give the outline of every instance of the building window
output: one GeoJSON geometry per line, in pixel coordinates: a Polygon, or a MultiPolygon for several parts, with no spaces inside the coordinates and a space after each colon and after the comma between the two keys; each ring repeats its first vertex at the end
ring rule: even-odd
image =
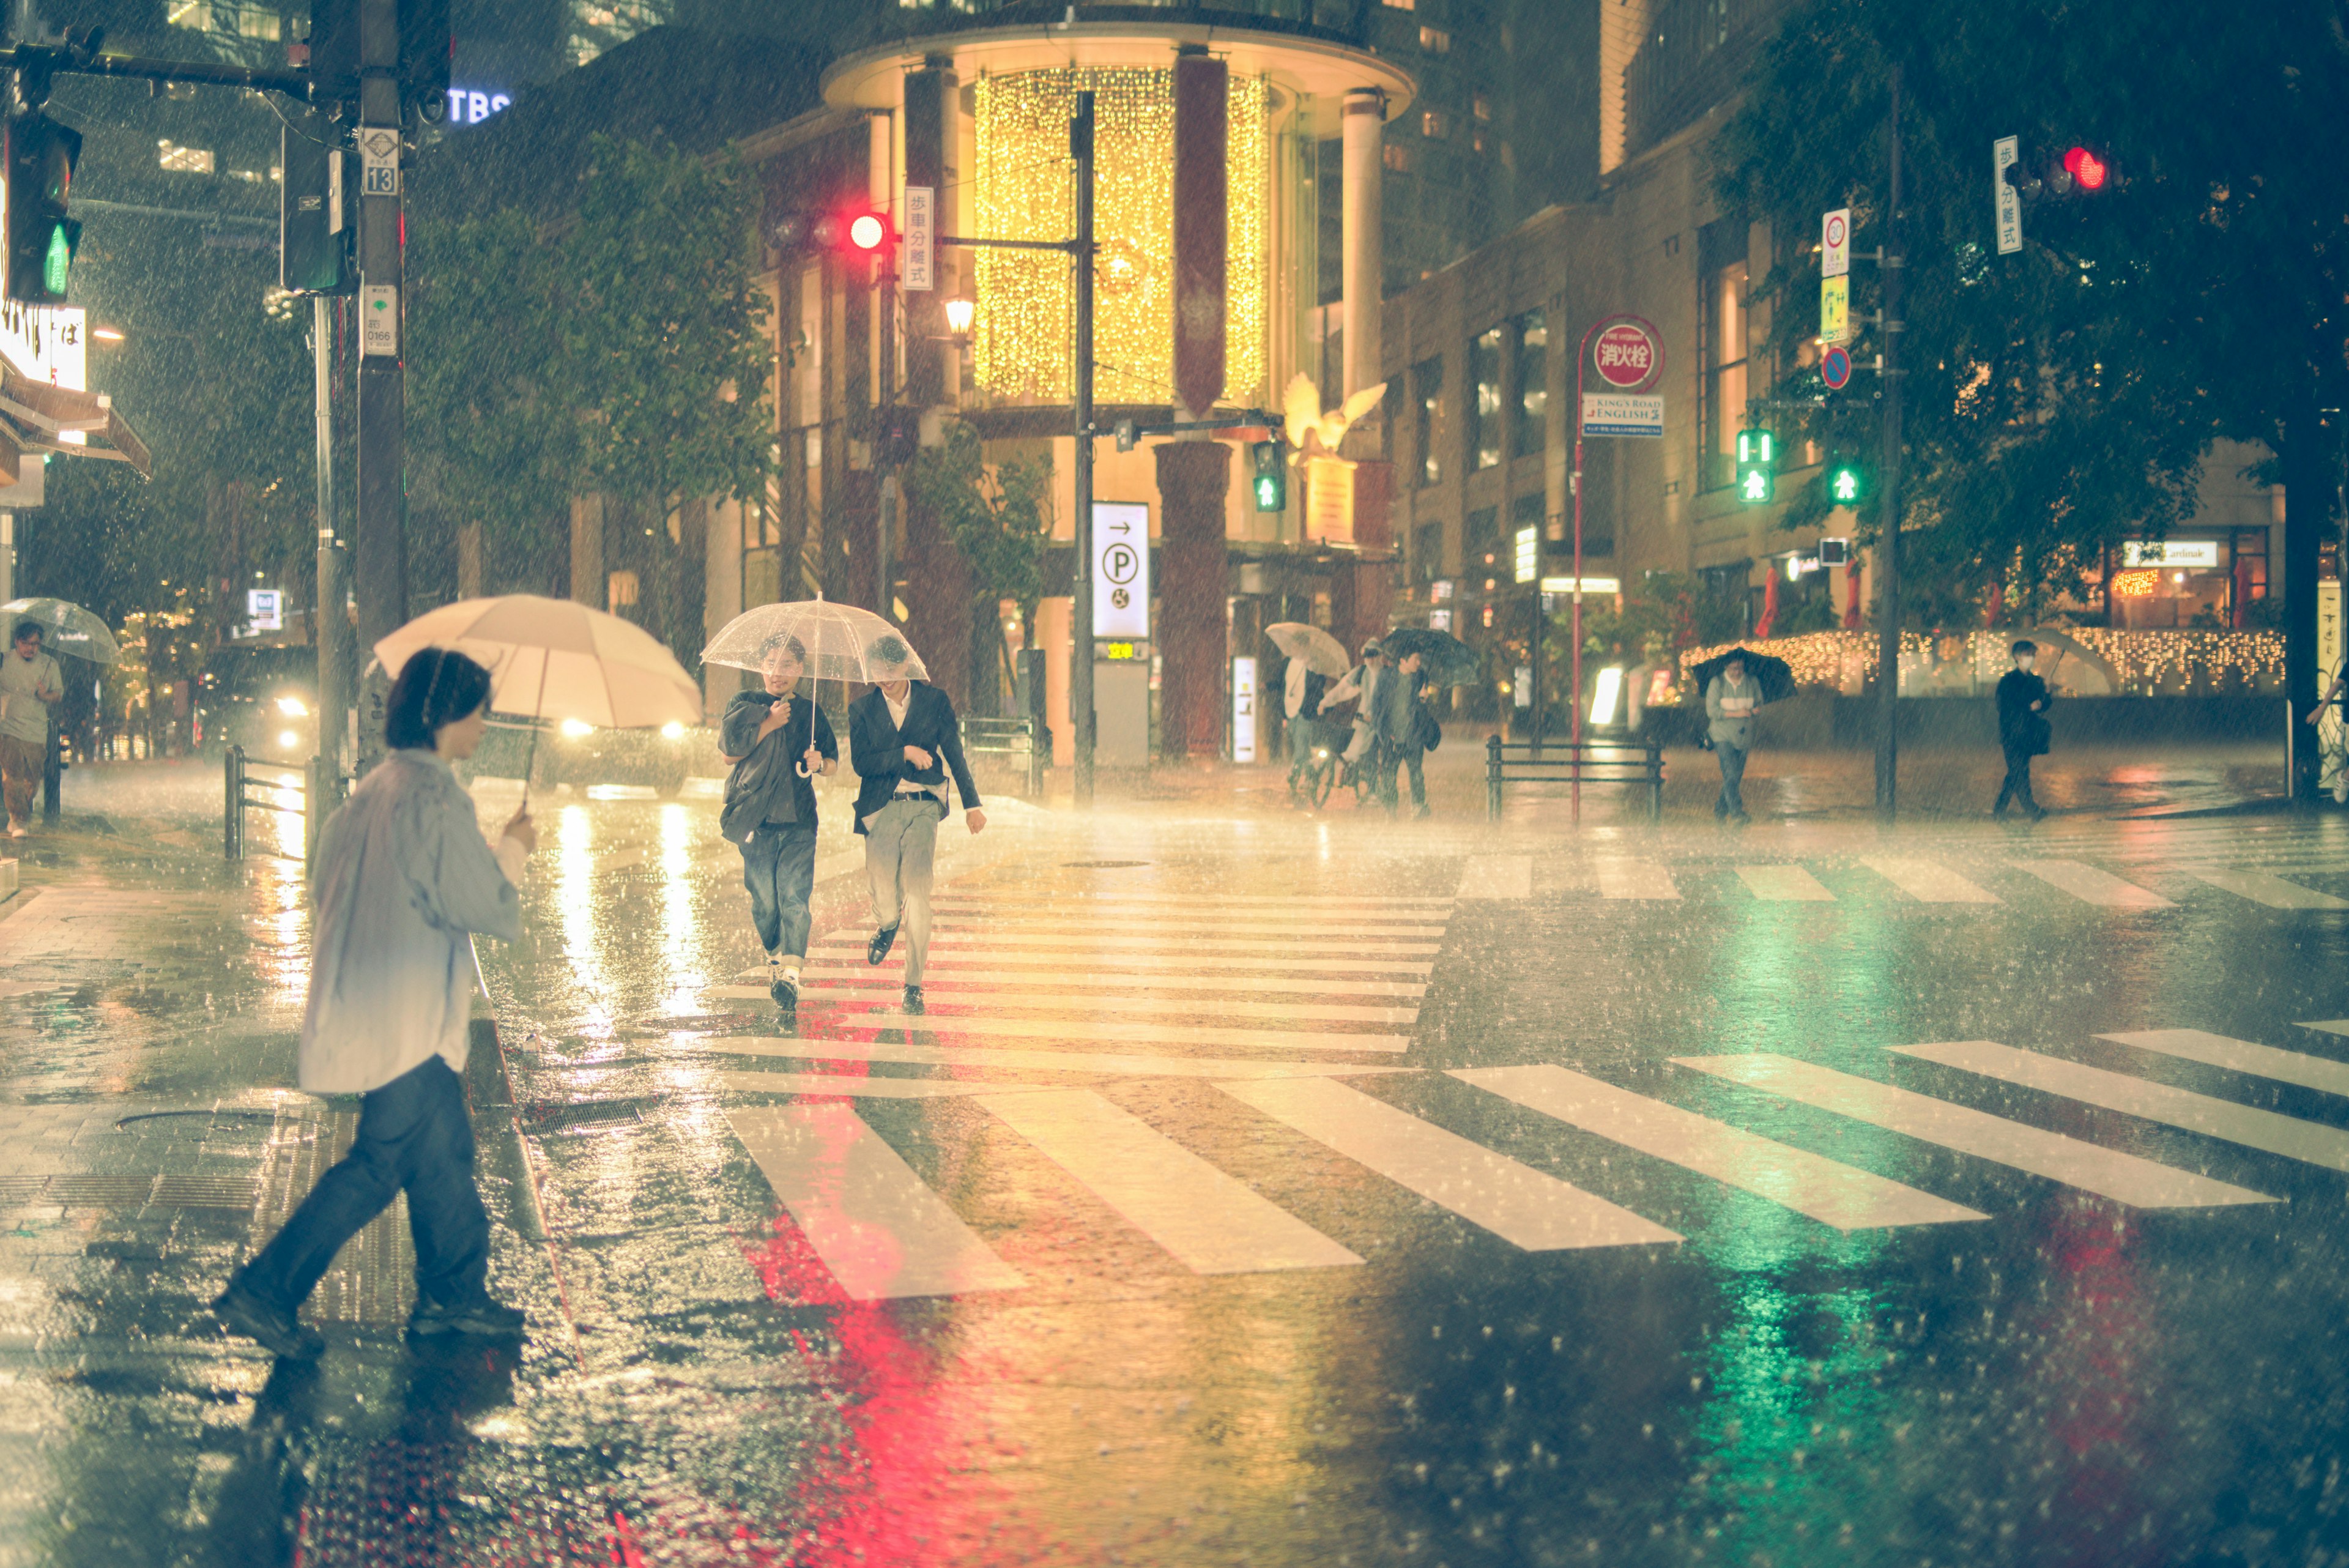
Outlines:
{"type": "Polygon", "coordinates": [[[1512,324],[1515,344],[1514,369],[1516,393],[1513,401],[1516,428],[1511,447],[1513,457],[1542,452],[1546,445],[1547,425],[1547,335],[1545,311],[1533,310],[1516,317],[1512,324]]]}
{"type": "Polygon", "coordinates": [[[1724,489],[1733,483],[1735,437],[1745,417],[1748,395],[1748,348],[1746,222],[1736,216],[1706,225],[1700,234],[1701,490],[1724,489]]]}
{"type": "Polygon", "coordinates": [[[610,572],[607,576],[607,607],[614,610],[636,605],[639,601],[639,576],[634,570],[623,569],[610,572]]]}
{"type": "Polygon", "coordinates": [[[166,171],[207,173],[214,172],[214,155],[212,151],[179,146],[167,140],[159,141],[159,161],[160,168],[166,171]]]}
{"type": "Polygon", "coordinates": [[[1443,575],[1443,526],[1440,521],[1418,525],[1413,532],[1413,570],[1415,582],[1423,585],[1431,583],[1443,575]]]}
{"type": "Polygon", "coordinates": [[[1440,110],[1429,109],[1423,112],[1422,120],[1423,136],[1433,139],[1446,138],[1450,132],[1448,118],[1440,110]]]}
{"type": "Polygon", "coordinates": [[[1415,10],[1415,0],[1383,0],[1383,4],[1389,8],[1408,11],[1415,10]]]}
{"type": "Polygon", "coordinates": [[[1541,537],[1546,518],[1546,495],[1541,492],[1532,492],[1513,497],[1509,516],[1509,533],[1513,552],[1516,540],[1521,530],[1531,527],[1536,530],[1537,538],[1541,537]]]}
{"type": "Polygon", "coordinates": [[[1451,45],[1451,36],[1446,30],[1432,26],[1423,26],[1420,30],[1420,47],[1426,52],[1437,55],[1448,54],[1451,45]]]}
{"type": "Polygon", "coordinates": [[[1408,172],[1411,167],[1410,151],[1406,145],[1389,141],[1383,148],[1383,163],[1387,170],[1399,172],[1408,172]]]}
{"type": "Polygon", "coordinates": [[[1473,133],[1472,143],[1473,151],[1479,155],[1487,151],[1487,138],[1483,129],[1478,129],[1473,133]]]}
{"type": "Polygon", "coordinates": [[[1490,97],[1485,93],[1479,92],[1474,95],[1472,101],[1472,111],[1474,118],[1481,121],[1490,121],[1493,117],[1490,97]]]}
{"type": "Polygon", "coordinates": [[[1467,441],[1473,467],[1478,470],[1497,466],[1501,462],[1504,428],[1503,410],[1503,329],[1497,326],[1476,337],[1470,345],[1469,369],[1473,390],[1467,441]]]}
{"type": "Polygon", "coordinates": [[[1441,483],[1443,469],[1436,443],[1443,430],[1443,364],[1440,358],[1424,360],[1412,368],[1412,379],[1415,407],[1415,449],[1420,462],[1419,483],[1422,488],[1441,483]]]}
{"type": "Polygon", "coordinates": [[[1493,566],[1499,545],[1498,508],[1484,507],[1467,513],[1464,537],[1464,552],[1470,570],[1474,571],[1478,566],[1493,566]]]}

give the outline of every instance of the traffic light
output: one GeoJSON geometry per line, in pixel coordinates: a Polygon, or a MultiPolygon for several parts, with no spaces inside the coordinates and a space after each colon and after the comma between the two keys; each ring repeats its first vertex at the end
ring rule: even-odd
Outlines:
{"type": "Polygon", "coordinates": [[[1854,506],[1865,498],[1868,488],[1865,472],[1858,460],[1847,457],[1831,458],[1825,471],[1825,483],[1827,501],[1834,506],[1854,506]]]}
{"type": "Polygon", "coordinates": [[[2110,151],[2075,143],[2060,152],[2052,150],[2033,158],[2021,158],[2006,168],[2003,178],[2025,202],[2045,199],[2091,198],[2117,188],[2121,182],[2110,151]]]}
{"type": "Polygon", "coordinates": [[[861,204],[847,207],[788,211],[769,224],[768,240],[774,248],[786,254],[830,251],[850,257],[872,257],[897,239],[887,215],[870,205],[861,204]]]}
{"type": "Polygon", "coordinates": [[[11,119],[5,131],[5,296],[23,305],[49,306],[65,304],[81,228],[67,213],[70,186],[82,140],[81,134],[36,111],[11,119]]]}
{"type": "Polygon", "coordinates": [[[317,107],[295,103],[282,112],[281,148],[281,286],[291,293],[334,294],[356,288],[356,277],[347,264],[347,220],[339,137],[332,120],[317,107]]]}
{"type": "Polygon", "coordinates": [[[1775,496],[1775,441],[1774,433],[1766,430],[1741,430],[1736,436],[1735,477],[1737,498],[1742,504],[1769,504],[1775,496]]]}
{"type": "Polygon", "coordinates": [[[1255,510],[1259,513],[1278,513],[1286,510],[1286,491],[1285,442],[1278,439],[1251,443],[1250,450],[1254,469],[1255,510]]]}

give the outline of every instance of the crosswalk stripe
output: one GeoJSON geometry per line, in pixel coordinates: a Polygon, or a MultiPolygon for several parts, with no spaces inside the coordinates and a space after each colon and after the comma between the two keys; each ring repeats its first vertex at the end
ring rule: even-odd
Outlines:
{"type": "Polygon", "coordinates": [[[1071,1040],[1079,1043],[1118,1042],[1141,1044],[1193,1045],[1301,1051],[1364,1051],[1399,1054],[1410,1049],[1408,1036],[1312,1030],[1174,1025],[1085,1020],[1063,1023],[1038,1019],[968,1016],[935,1019],[926,1014],[907,1014],[894,1011],[864,1013],[836,1022],[840,1027],[900,1029],[947,1034],[1071,1040]]]}
{"type": "Polygon", "coordinates": [[[724,1114],[802,1233],[850,1298],[862,1301],[1019,1288],[1025,1279],[996,1255],[852,1108],[839,1105],[802,1103],[773,1107],[730,1107],[724,1114]]]}
{"type": "Polygon", "coordinates": [[[1995,895],[1938,862],[1921,858],[1888,857],[1860,857],[1860,863],[1921,903],[1999,903],[1995,895]]]}
{"type": "Polygon", "coordinates": [[[985,1081],[916,1078],[789,1072],[720,1074],[718,1083],[728,1092],[884,1098],[926,1098],[954,1097],[1020,1091],[1021,1085],[985,1081]]]}
{"type": "Polygon", "coordinates": [[[2202,1207],[2276,1201],[2261,1194],[2081,1140],[1782,1055],[1754,1054],[1674,1057],[1674,1063],[1925,1141],[2142,1208],[2202,1207]]]}
{"type": "MultiPolygon", "coordinates": [[[[1109,894],[1056,893],[1055,903],[1078,909],[1092,903],[1111,909],[1133,905],[1173,904],[1193,909],[1220,907],[1281,908],[1311,911],[1339,909],[1346,910],[1374,909],[1437,914],[1449,909],[1455,900],[1453,896],[1366,895],[1350,892],[1318,895],[1309,893],[1246,894],[1217,892],[1124,892],[1109,894]]],[[[987,901],[982,892],[941,895],[933,902],[942,908],[949,904],[978,904],[987,901]]]]}
{"type": "MultiPolygon", "coordinates": [[[[1299,975],[1330,974],[1350,975],[1392,974],[1427,977],[1434,966],[1430,961],[1360,957],[1338,958],[1286,953],[1272,956],[1259,951],[1202,958],[1155,952],[1102,952],[1076,948],[1040,950],[995,947],[983,940],[952,940],[932,946],[930,963],[942,972],[956,967],[990,970],[1037,967],[1057,970],[1064,966],[1113,963],[1120,969],[1136,971],[1193,971],[1206,965],[1220,971],[1276,971],[1299,975]]],[[[862,962],[864,939],[821,939],[817,946],[854,950],[862,962]]],[[[868,972],[889,973],[903,962],[902,949],[868,972]]]]}
{"type": "Polygon", "coordinates": [[[1518,900],[1531,898],[1532,857],[1521,855],[1477,855],[1469,857],[1464,867],[1456,896],[1464,900],[1518,900]]]}
{"type": "Polygon", "coordinates": [[[1362,1259],[1096,1093],[1081,1088],[982,1097],[980,1103],[1121,1216],[1197,1273],[1231,1273],[1361,1264],[1362,1259]]]}
{"type": "MultiPolygon", "coordinates": [[[[1300,933],[1291,931],[1282,940],[1269,938],[1223,938],[1184,935],[1178,939],[1150,936],[1031,934],[984,931],[946,931],[934,938],[934,945],[972,948],[1050,948],[1069,955],[1112,952],[1123,950],[1160,950],[1174,944],[1190,950],[1282,956],[1282,947],[1292,945],[1299,957],[1327,950],[1332,944],[1332,933],[1316,933],[1309,945],[1300,933]]],[[[1435,944],[1356,938],[1350,931],[1342,934],[1345,948],[1369,956],[1401,958],[1433,957],[1442,950],[1435,944]]],[[[867,939],[862,934],[839,933],[821,938],[821,946],[863,950],[867,939]]]]}
{"type": "MultiPolygon", "coordinates": [[[[1055,970],[1046,977],[993,966],[942,963],[934,954],[924,982],[934,992],[985,993],[988,989],[1014,987],[1047,979],[1056,987],[1067,989],[1163,992],[1290,992],[1319,995],[1379,997],[1414,1000],[1424,996],[1425,982],[1270,974],[1106,973],[1071,973],[1055,970]]],[[[803,981],[895,987],[902,982],[892,971],[861,964],[811,964],[802,969],[803,981]]],[[[767,974],[763,966],[735,975],[738,984],[761,983],[763,996],[767,974]]]]}
{"type": "Polygon", "coordinates": [[[1795,864],[1739,865],[1735,872],[1757,899],[1771,901],[1834,901],[1834,895],[1806,868],[1795,864]]]}
{"type": "Polygon", "coordinates": [[[2291,909],[2349,909],[2349,900],[2300,886],[2269,873],[2240,869],[2194,869],[2189,873],[2207,884],[2271,908],[2291,909]]]}
{"type": "Polygon", "coordinates": [[[1682,895],[1667,869],[1661,865],[1647,861],[1609,857],[1599,859],[1595,867],[1602,898],[1619,900],[1679,900],[1682,895]]]}
{"type": "Polygon", "coordinates": [[[2259,1044],[2194,1029],[2164,1029],[2098,1034],[2097,1038],[2140,1050],[2182,1058],[2251,1075],[2349,1096],[2349,1063],[2259,1044]]]}
{"type": "MultiPolygon", "coordinates": [[[[1281,917],[1278,921],[1263,922],[1242,918],[1197,919],[1141,916],[1030,914],[1019,911],[939,911],[934,929],[936,935],[974,933],[1212,932],[1267,940],[1294,938],[1303,929],[1322,929],[1325,917],[1281,917]]],[[[1378,938],[1442,938],[1445,933],[1445,925],[1401,924],[1350,919],[1344,926],[1349,937],[1366,935],[1378,938]]]]}
{"type": "Polygon", "coordinates": [[[2085,902],[2107,908],[2139,909],[2175,908],[2171,901],[2149,890],[2075,860],[2052,859],[2013,860],[2010,864],[2085,902]]]}
{"type": "Polygon", "coordinates": [[[2331,1168],[2349,1171],[2349,1132],[2154,1082],[1980,1040],[1892,1047],[1898,1053],[2331,1168]]]}
{"type": "Polygon", "coordinates": [[[2349,1036],[2349,1019],[2302,1023],[2299,1027],[2341,1036],[2349,1036]]]}
{"type": "MultiPolygon", "coordinates": [[[[1135,1012],[1156,1016],[1171,1013],[1305,1022],[1344,1022],[1410,1026],[1418,1019],[1418,1009],[1283,1002],[1257,1002],[1220,997],[1198,1002],[1176,1002],[1164,997],[1105,995],[1033,991],[945,992],[927,995],[930,1010],[925,1016],[938,1019],[959,1019],[961,1008],[1035,1010],[1102,1013],[1135,1012]]],[[[802,987],[800,1003],[847,1007],[875,1004],[895,999],[849,989],[809,985],[802,987]]],[[[765,986],[723,985],[708,988],[704,995],[721,1000],[769,1000],[771,992],[765,986]]]]}
{"type": "Polygon", "coordinates": [[[1241,1059],[1020,1048],[996,1048],[722,1035],[698,1040],[692,1047],[706,1054],[813,1061],[880,1062],[1015,1072],[1053,1071],[1141,1077],[1230,1078],[1334,1075],[1379,1075],[1410,1069],[1353,1063],[1241,1059]]]}
{"type": "Polygon", "coordinates": [[[1843,1231],[1985,1219],[1983,1214],[1885,1178],[1680,1108],[1555,1064],[1450,1071],[1450,1075],[1568,1125],[1746,1191],[1843,1231]]]}
{"type": "Polygon", "coordinates": [[[1224,1092],[1385,1178],[1530,1251],[1679,1241],[1680,1235],[1606,1200],[1351,1088],[1326,1079],[1222,1083],[1224,1092]]]}

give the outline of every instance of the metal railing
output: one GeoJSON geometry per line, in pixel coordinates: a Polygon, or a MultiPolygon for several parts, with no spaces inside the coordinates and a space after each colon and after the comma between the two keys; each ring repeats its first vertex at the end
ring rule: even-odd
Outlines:
{"type": "MultiPolygon", "coordinates": [[[[264,774],[257,782],[251,774],[243,748],[233,745],[226,752],[224,762],[224,810],[223,840],[224,859],[236,862],[244,858],[244,816],[247,810],[260,810],[306,817],[307,785],[300,775],[289,774],[285,780],[273,780],[264,774]],[[303,797],[304,805],[285,805],[278,799],[253,794],[254,788],[303,797]]],[[[284,856],[282,851],[262,851],[286,858],[307,858],[284,856]]]]}
{"type": "Polygon", "coordinates": [[[1635,745],[1629,742],[1606,740],[1510,742],[1496,734],[1487,741],[1488,820],[1497,821],[1502,814],[1504,785],[1510,783],[1623,784],[1646,786],[1649,821],[1661,820],[1663,766],[1661,740],[1651,737],[1635,745]]]}
{"type": "Polygon", "coordinates": [[[1051,753],[1050,732],[1033,715],[1016,718],[962,717],[959,723],[965,754],[1024,758],[1027,775],[1026,798],[1040,802],[1044,794],[1044,773],[1051,753]]]}

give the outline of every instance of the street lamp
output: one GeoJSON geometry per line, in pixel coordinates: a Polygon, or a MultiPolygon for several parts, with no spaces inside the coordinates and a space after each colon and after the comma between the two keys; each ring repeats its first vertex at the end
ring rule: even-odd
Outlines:
{"type": "Polygon", "coordinates": [[[967,337],[972,329],[975,317],[975,302],[966,298],[953,298],[945,302],[944,310],[950,333],[957,337],[967,337]]]}

